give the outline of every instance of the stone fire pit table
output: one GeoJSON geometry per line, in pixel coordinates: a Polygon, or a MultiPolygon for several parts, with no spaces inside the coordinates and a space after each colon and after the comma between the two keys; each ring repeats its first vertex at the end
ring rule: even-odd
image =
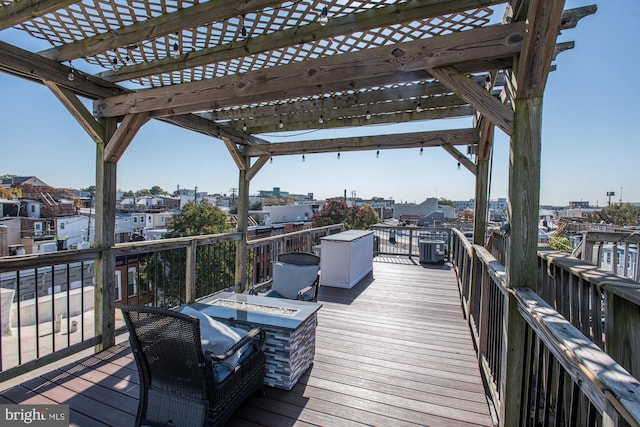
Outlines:
{"type": "Polygon", "coordinates": [[[266,333],[265,349],[266,367],[265,385],[290,390],[312,363],[315,353],[315,333],[317,322],[317,311],[323,306],[318,303],[227,292],[223,292],[190,305],[191,307],[212,317],[219,321],[248,330],[254,327],[261,327],[266,333]]]}

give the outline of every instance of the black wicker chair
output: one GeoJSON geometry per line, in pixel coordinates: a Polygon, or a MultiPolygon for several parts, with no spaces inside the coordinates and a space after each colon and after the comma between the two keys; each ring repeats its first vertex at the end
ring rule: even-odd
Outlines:
{"type": "Polygon", "coordinates": [[[136,425],[163,426],[223,426],[243,401],[252,394],[263,390],[265,363],[263,348],[264,332],[257,328],[253,329],[223,355],[203,354],[200,336],[199,320],[184,314],[166,309],[133,305],[126,305],[121,308],[130,336],[130,341],[140,377],[140,397],[136,425]],[[214,383],[213,367],[249,343],[254,346],[254,350],[220,383],[214,383]]]}

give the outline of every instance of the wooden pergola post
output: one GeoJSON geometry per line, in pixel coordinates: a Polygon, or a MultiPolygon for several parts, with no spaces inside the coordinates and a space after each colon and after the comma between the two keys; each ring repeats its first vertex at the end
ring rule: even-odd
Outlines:
{"type": "MultiPolygon", "coordinates": [[[[96,261],[95,272],[96,283],[95,288],[95,336],[102,336],[102,342],[95,347],[97,352],[115,345],[115,297],[114,293],[115,285],[115,259],[111,254],[110,248],[115,244],[115,221],[117,162],[105,161],[105,155],[107,143],[99,141],[96,145],[96,187],[95,242],[96,246],[103,249],[102,256],[96,261]]],[[[109,141],[116,131],[117,127],[117,119],[113,118],[101,119],[105,134],[103,141],[109,141]]]]}
{"type": "MultiPolygon", "coordinates": [[[[527,287],[537,292],[537,257],[539,210],[542,113],[543,95],[554,52],[556,40],[560,27],[564,0],[512,0],[511,7],[515,18],[526,18],[527,25],[521,53],[515,60],[510,83],[512,104],[514,108],[514,128],[510,142],[508,205],[508,217],[510,229],[507,239],[505,267],[507,288],[527,287]]],[[[515,298],[511,292],[507,292],[503,319],[505,331],[502,364],[500,426],[518,425],[522,398],[522,366],[525,356],[526,322],[518,312],[515,298]]]]}

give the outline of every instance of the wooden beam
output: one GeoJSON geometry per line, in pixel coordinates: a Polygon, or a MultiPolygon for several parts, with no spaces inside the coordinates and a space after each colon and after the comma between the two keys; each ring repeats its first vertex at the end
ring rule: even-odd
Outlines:
{"type": "Polygon", "coordinates": [[[477,175],[476,165],[470,160],[461,152],[450,144],[446,143],[440,146],[451,155],[462,165],[474,175],[477,175]]]}
{"type": "Polygon", "coordinates": [[[527,26],[521,52],[516,61],[517,95],[519,97],[534,97],[543,95],[554,52],[556,40],[559,33],[565,0],[531,0],[527,16],[527,26]]]}
{"type": "Polygon", "coordinates": [[[93,116],[85,106],[74,93],[67,89],[60,86],[53,82],[44,80],[43,82],[53,93],[67,109],[76,120],[95,142],[103,142],[104,134],[104,129],[98,121],[93,116]]]}
{"type": "MultiPolygon", "coordinates": [[[[481,6],[485,7],[504,2],[504,0],[489,0],[481,2],[477,0],[415,0],[402,4],[394,4],[381,8],[374,8],[358,13],[332,18],[326,27],[315,21],[301,27],[295,26],[290,29],[262,35],[184,54],[177,58],[168,57],[150,62],[131,65],[118,70],[108,71],[99,74],[100,77],[110,81],[119,81],[135,79],[155,74],[168,73],[187,68],[191,68],[271,51],[293,45],[297,45],[357,32],[362,32],[377,28],[450,14],[481,6]]],[[[213,15],[212,21],[222,21],[221,17],[213,15]]]]}
{"type": "Polygon", "coordinates": [[[271,156],[260,156],[254,163],[251,167],[249,171],[247,172],[246,179],[249,181],[251,181],[263,166],[269,161],[270,157],[271,156]]]}
{"type": "Polygon", "coordinates": [[[221,137],[221,139],[227,148],[231,155],[239,170],[244,170],[245,166],[245,160],[237,145],[230,139],[226,137],[221,137]]]}
{"type": "Polygon", "coordinates": [[[109,141],[104,151],[104,162],[117,163],[128,147],[136,134],[140,129],[149,119],[149,115],[146,113],[141,113],[139,114],[133,114],[125,116],[122,122],[109,141]]]}
{"type": "Polygon", "coordinates": [[[363,115],[356,117],[345,117],[328,120],[325,120],[323,124],[319,123],[317,118],[305,122],[303,121],[288,123],[281,129],[275,129],[274,125],[256,126],[248,127],[247,132],[258,134],[263,133],[270,133],[286,131],[331,128],[351,127],[364,126],[370,126],[382,124],[402,123],[419,120],[432,120],[471,116],[475,114],[473,107],[467,105],[455,107],[424,110],[422,112],[412,111],[408,111],[374,116],[368,119],[363,115]]]}
{"type": "Polygon", "coordinates": [[[563,11],[561,23],[561,30],[576,28],[578,23],[581,19],[585,17],[597,13],[597,5],[594,4],[581,7],[567,10],[563,11]]]}
{"type": "Polygon", "coordinates": [[[511,57],[519,52],[525,24],[517,23],[475,29],[436,37],[372,49],[367,49],[353,53],[316,59],[229,76],[146,90],[99,100],[94,103],[94,112],[100,117],[117,116],[136,112],[166,110],[175,111],[180,107],[186,107],[188,112],[216,108],[225,105],[225,101],[241,95],[250,96],[254,103],[284,98],[291,89],[304,87],[308,93],[317,94],[322,85],[338,82],[349,83],[354,79],[388,77],[399,71],[409,72],[428,67],[436,67],[473,61],[497,59],[511,57]]]}
{"type": "Polygon", "coordinates": [[[267,141],[245,133],[228,126],[220,124],[201,116],[194,114],[181,115],[159,118],[158,120],[176,125],[205,135],[212,136],[219,139],[226,138],[230,139],[239,144],[259,144],[268,143],[267,141]]]}
{"type": "Polygon", "coordinates": [[[440,146],[444,144],[458,145],[477,144],[479,135],[475,129],[460,129],[458,130],[450,130],[397,134],[317,140],[253,145],[244,147],[243,154],[250,157],[287,155],[334,152],[341,151],[345,152],[353,151],[425,147],[440,146]]]}
{"type": "Polygon", "coordinates": [[[68,89],[77,95],[91,99],[104,98],[129,92],[128,90],[117,85],[92,76],[74,69],[75,78],[72,82],[67,78],[71,68],[28,51],[0,41],[0,70],[16,76],[40,83],[49,81],[68,89]]]}
{"type": "Polygon", "coordinates": [[[221,21],[271,6],[282,4],[281,0],[254,0],[241,2],[234,0],[220,0],[213,2],[204,2],[170,13],[164,13],[136,23],[59,46],[40,52],[42,56],[60,62],[80,58],[92,56],[143,41],[154,40],[185,29],[190,29],[217,21],[221,21]]]}
{"type": "Polygon", "coordinates": [[[513,131],[513,112],[496,98],[492,96],[484,89],[473,80],[468,78],[461,73],[454,67],[442,67],[429,69],[430,73],[475,108],[482,114],[503,130],[506,134],[511,135],[513,131]]]}
{"type": "MultiPolygon", "coordinates": [[[[370,104],[352,105],[348,107],[336,108],[328,110],[319,110],[288,114],[284,113],[279,115],[275,115],[259,117],[253,117],[248,120],[236,121],[231,124],[237,128],[246,125],[250,133],[253,127],[262,127],[267,128],[271,125],[276,131],[281,120],[285,128],[292,124],[299,122],[315,122],[317,125],[321,114],[324,121],[338,120],[342,118],[383,115],[408,111],[415,111],[417,107],[418,101],[414,99],[402,100],[397,101],[392,99],[387,100],[389,101],[370,104]]],[[[427,98],[420,100],[421,108],[421,112],[427,110],[437,108],[446,108],[466,105],[468,103],[455,95],[446,95],[432,98],[427,98]]]]}
{"type": "Polygon", "coordinates": [[[5,29],[36,18],[40,17],[77,2],[77,0],[21,0],[0,6],[0,30],[5,29]]]}
{"type": "MultiPolygon", "coordinates": [[[[269,105],[265,105],[213,111],[199,114],[211,120],[240,120],[250,118],[254,119],[261,117],[277,116],[285,114],[300,113],[311,111],[329,112],[334,109],[347,108],[358,105],[369,104],[391,100],[409,100],[414,99],[415,103],[411,109],[415,109],[421,98],[430,97],[434,95],[443,95],[450,94],[451,90],[439,82],[420,82],[420,83],[389,87],[367,92],[351,91],[344,94],[321,98],[269,105]]],[[[472,78],[479,83],[485,80],[485,76],[473,76],[472,78]]]]}

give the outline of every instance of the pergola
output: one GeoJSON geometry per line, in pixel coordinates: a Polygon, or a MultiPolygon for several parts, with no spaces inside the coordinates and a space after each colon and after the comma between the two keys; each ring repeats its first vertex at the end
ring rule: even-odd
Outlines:
{"type": "MultiPolygon", "coordinates": [[[[0,0],[0,30],[13,27],[50,42],[52,48],[34,53],[0,42],[0,70],[48,86],[96,143],[96,243],[107,252],[114,243],[117,163],[143,124],[155,119],[204,134],[224,143],[239,169],[239,232],[246,233],[249,182],[272,156],[296,154],[441,146],[476,177],[474,243],[484,244],[488,201],[489,167],[495,125],[510,137],[508,208],[510,231],[505,265],[509,286],[536,289],[542,98],[555,55],[574,46],[570,43],[555,43],[560,31],[575,27],[580,18],[595,12],[595,6],[564,11],[564,0],[375,0],[371,1],[343,0],[148,1],[128,0],[0,0]],[[473,125],[465,129],[277,143],[270,143],[256,136],[260,133],[466,117],[473,117],[473,125]],[[79,98],[93,99],[93,111],[89,111],[79,98]],[[81,69],[102,70],[93,75],[81,69]],[[461,146],[475,155],[469,158],[461,146]]],[[[113,313],[114,260],[104,255],[96,268],[96,287],[105,309],[95,313],[113,313]]],[[[509,306],[509,342],[518,343],[517,313],[509,306]]],[[[242,239],[236,258],[239,267],[245,262],[246,239],[242,239]]],[[[236,284],[244,283],[246,268],[237,268],[236,284]]],[[[107,314],[95,323],[105,325],[114,320],[107,314]]],[[[114,337],[103,336],[103,346],[110,346],[114,337]]]]}

